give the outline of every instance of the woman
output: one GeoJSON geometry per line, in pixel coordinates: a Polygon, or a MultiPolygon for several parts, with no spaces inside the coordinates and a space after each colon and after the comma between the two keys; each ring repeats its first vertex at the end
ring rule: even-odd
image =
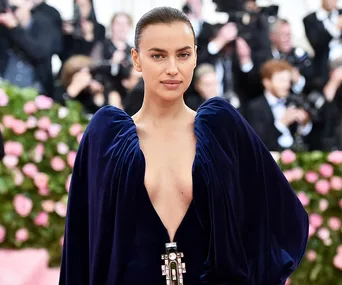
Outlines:
{"type": "Polygon", "coordinates": [[[135,47],[131,52],[135,69],[143,74],[145,93],[142,109],[131,118],[124,112],[113,107],[104,107],[93,117],[83,137],[78,153],[71,183],[60,284],[109,284],[114,285],[147,284],[151,285],[172,284],[268,285],[285,284],[286,279],[298,266],[305,250],[308,233],[308,222],[307,215],[292,189],[268,151],[238,112],[225,101],[217,98],[210,99],[199,108],[197,114],[186,106],[183,100],[183,94],[190,84],[196,63],[196,50],[193,30],[187,17],[176,8],[154,8],[142,17],[136,26],[135,47]],[[178,261],[183,269],[167,271],[167,266],[178,261]],[[176,274],[176,281],[165,278],[169,274],[176,274]],[[170,260],[165,258],[165,253],[169,253],[170,260]],[[180,259],[174,253],[178,251],[180,259]]]}

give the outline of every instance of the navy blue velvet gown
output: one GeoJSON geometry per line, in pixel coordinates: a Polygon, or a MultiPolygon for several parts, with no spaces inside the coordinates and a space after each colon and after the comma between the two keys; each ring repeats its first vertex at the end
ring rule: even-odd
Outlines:
{"type": "MultiPolygon", "coordinates": [[[[218,98],[213,98],[204,103],[199,109],[195,119],[196,154],[193,166],[193,199],[175,237],[180,251],[184,252],[187,271],[184,275],[184,285],[275,285],[284,284],[289,275],[298,267],[305,251],[308,237],[308,218],[304,209],[274,160],[262,142],[241,115],[227,102],[218,98]]],[[[145,163],[134,122],[125,112],[108,105],[97,112],[87,127],[78,151],[71,183],[59,285],[127,285],[134,284],[165,285],[165,278],[161,274],[161,255],[165,250],[165,242],[169,242],[167,232],[151,203],[144,185],[145,163]]]]}

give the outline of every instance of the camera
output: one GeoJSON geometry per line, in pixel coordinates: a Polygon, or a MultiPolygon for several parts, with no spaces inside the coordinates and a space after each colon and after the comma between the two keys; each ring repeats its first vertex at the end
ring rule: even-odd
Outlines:
{"type": "Polygon", "coordinates": [[[0,13],[4,13],[8,10],[10,9],[10,4],[9,6],[8,0],[0,0],[0,13]]]}
{"type": "Polygon", "coordinates": [[[318,92],[312,92],[307,96],[301,95],[291,94],[287,97],[287,101],[286,103],[287,107],[292,107],[301,108],[308,113],[312,121],[318,121],[319,119],[319,112],[321,108],[324,104],[326,100],[322,94],[318,92]]]}

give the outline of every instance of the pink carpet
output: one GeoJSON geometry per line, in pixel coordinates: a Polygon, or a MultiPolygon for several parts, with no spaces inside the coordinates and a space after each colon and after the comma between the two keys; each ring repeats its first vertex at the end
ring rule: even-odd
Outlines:
{"type": "Polygon", "coordinates": [[[48,263],[48,255],[47,251],[43,249],[7,250],[2,249],[0,252],[0,284],[3,285],[58,285],[59,269],[51,269],[47,267],[48,263]]]}

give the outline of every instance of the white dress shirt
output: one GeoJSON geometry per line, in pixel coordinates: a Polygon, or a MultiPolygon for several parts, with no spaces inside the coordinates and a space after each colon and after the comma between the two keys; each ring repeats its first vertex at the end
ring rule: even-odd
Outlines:
{"type": "Polygon", "coordinates": [[[329,12],[322,8],[321,8],[316,12],[316,16],[318,20],[322,22],[325,28],[329,33],[332,37],[332,39],[329,44],[330,51],[329,54],[329,60],[332,61],[339,57],[342,57],[342,49],[341,32],[342,31],[337,28],[337,24],[339,19],[339,11],[335,9],[329,15],[329,12]]]}

